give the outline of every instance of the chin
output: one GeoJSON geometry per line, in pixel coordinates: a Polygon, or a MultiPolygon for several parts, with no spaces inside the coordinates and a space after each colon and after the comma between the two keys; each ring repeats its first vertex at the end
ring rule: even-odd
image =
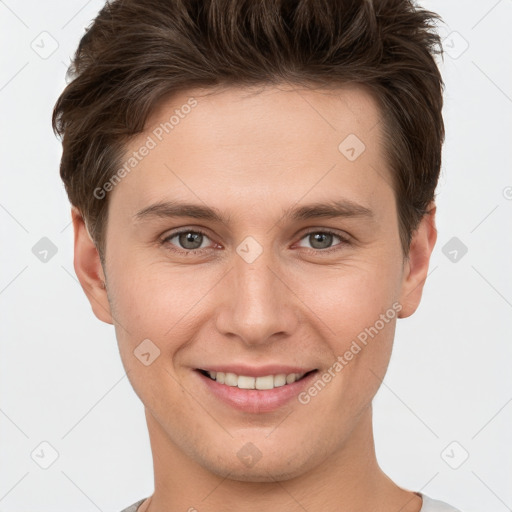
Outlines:
{"type": "Polygon", "coordinates": [[[307,471],[302,468],[283,467],[282,464],[277,463],[275,464],[267,464],[252,468],[246,468],[234,467],[229,465],[212,467],[207,468],[212,472],[223,478],[229,478],[229,480],[244,482],[265,483],[270,483],[278,481],[286,481],[300,476],[307,471]]]}
{"type": "MultiPolygon", "coordinates": [[[[258,460],[250,467],[245,466],[241,460],[237,452],[233,453],[233,457],[226,459],[224,454],[215,460],[208,458],[201,457],[196,461],[209,471],[222,478],[228,478],[233,481],[263,483],[269,483],[294,479],[308,472],[316,463],[310,458],[304,457],[299,459],[296,453],[293,458],[288,457],[272,450],[268,456],[262,454],[260,459],[258,460]]],[[[210,451],[209,455],[213,455],[210,451]]]]}

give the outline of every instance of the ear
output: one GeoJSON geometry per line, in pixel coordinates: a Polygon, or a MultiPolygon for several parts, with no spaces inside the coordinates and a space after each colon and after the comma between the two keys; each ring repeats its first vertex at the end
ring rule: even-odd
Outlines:
{"type": "Polygon", "coordinates": [[[407,259],[404,264],[404,268],[403,279],[401,287],[400,301],[402,308],[398,316],[400,318],[405,318],[413,314],[418,307],[421,299],[423,289],[427,276],[430,259],[437,237],[437,232],[435,224],[436,205],[431,203],[426,214],[423,217],[417,229],[413,234],[407,259]]]}
{"type": "Polygon", "coordinates": [[[92,309],[96,317],[106,323],[113,324],[112,316],[107,295],[105,277],[98,251],[88,231],[83,218],[77,207],[72,207],[72,219],[74,230],[74,269],[82,287],[92,307],[92,309]]]}

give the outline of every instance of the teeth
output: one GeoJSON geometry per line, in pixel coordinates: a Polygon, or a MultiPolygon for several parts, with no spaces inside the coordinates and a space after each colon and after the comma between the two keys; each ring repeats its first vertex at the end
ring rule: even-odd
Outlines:
{"type": "Polygon", "coordinates": [[[267,390],[293,383],[302,378],[305,374],[292,373],[287,375],[285,374],[269,375],[260,377],[240,376],[233,373],[216,372],[213,371],[207,372],[210,377],[219,383],[233,387],[237,387],[241,389],[248,389],[267,390]]]}
{"type": "Polygon", "coordinates": [[[225,385],[234,387],[238,385],[238,377],[233,373],[225,373],[225,378],[224,383],[225,385]]]}
{"type": "Polygon", "coordinates": [[[296,381],[297,380],[296,377],[297,374],[290,374],[286,376],[286,383],[289,384],[290,384],[296,381]]]}
{"type": "Polygon", "coordinates": [[[237,386],[241,389],[255,389],[256,379],[255,377],[241,376],[239,376],[235,382],[237,382],[237,386]]]}
{"type": "MultiPolygon", "coordinates": [[[[269,376],[257,377],[255,380],[255,388],[261,390],[267,390],[272,389],[275,387],[274,376],[270,375],[269,376]]],[[[240,386],[240,379],[239,381],[239,388],[240,386]]]]}
{"type": "Polygon", "coordinates": [[[284,374],[279,374],[275,376],[274,377],[274,387],[278,387],[283,386],[286,384],[286,375],[284,374]]]}

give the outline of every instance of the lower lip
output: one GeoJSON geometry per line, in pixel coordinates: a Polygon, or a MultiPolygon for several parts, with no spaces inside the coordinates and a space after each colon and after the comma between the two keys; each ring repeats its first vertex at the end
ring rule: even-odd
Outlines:
{"type": "Polygon", "coordinates": [[[242,389],[235,386],[228,386],[220,383],[204,375],[196,369],[195,372],[207,387],[209,391],[222,401],[235,408],[242,411],[252,413],[262,413],[275,411],[295,397],[308,386],[315,377],[318,371],[314,371],[296,382],[268,390],[242,389]]]}

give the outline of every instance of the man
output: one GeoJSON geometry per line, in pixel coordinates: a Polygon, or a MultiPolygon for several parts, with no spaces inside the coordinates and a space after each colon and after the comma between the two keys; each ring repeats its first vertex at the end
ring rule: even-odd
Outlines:
{"type": "Polygon", "coordinates": [[[155,489],[153,495],[125,509],[129,512],[271,510],[419,512],[454,511],[451,506],[397,486],[377,464],[372,429],[372,401],[387,370],[397,318],[409,317],[418,307],[436,237],[434,194],[440,167],[444,128],[441,112],[443,83],[434,59],[440,41],[431,27],[437,16],[404,0],[360,1],[125,0],[107,3],[81,41],[72,68],[74,76],[55,106],[53,127],[63,138],[61,173],[71,202],[75,237],[75,270],[97,318],[115,327],[121,357],[132,386],[144,404],[154,461],[155,489]]]}

